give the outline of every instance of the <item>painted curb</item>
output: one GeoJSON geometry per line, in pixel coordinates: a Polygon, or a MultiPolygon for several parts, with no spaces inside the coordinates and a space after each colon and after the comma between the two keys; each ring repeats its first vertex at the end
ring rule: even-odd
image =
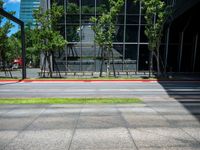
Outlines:
{"type": "Polygon", "coordinates": [[[42,80],[32,79],[34,80],[30,79],[27,79],[23,80],[0,80],[0,83],[60,83],[75,82],[84,82],[82,83],[89,82],[200,82],[200,80],[155,80],[157,79],[153,80],[140,80],[142,79],[138,80],[42,80]]]}

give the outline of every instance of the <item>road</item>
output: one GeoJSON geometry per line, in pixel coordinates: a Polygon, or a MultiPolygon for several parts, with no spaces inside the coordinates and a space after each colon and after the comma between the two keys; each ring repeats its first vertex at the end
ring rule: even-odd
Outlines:
{"type": "Polygon", "coordinates": [[[153,96],[162,97],[166,97],[170,96],[177,97],[191,97],[200,98],[200,82],[170,82],[122,82],[114,81],[110,82],[104,81],[98,81],[72,82],[74,81],[68,82],[52,82],[30,82],[26,83],[20,82],[5,83],[0,83],[0,97],[149,97],[153,96]]]}

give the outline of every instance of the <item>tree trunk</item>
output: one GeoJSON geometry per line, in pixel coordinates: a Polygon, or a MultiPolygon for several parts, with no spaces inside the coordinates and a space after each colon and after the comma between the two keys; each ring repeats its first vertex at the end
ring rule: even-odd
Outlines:
{"type": "Polygon", "coordinates": [[[50,58],[51,54],[49,51],[47,55],[48,66],[50,77],[51,79],[52,77],[52,71],[51,62],[50,58]]]}
{"type": "Polygon", "coordinates": [[[60,79],[61,77],[61,76],[59,68],[55,59],[53,52],[52,53],[52,58],[56,68],[57,68],[57,72],[58,72],[60,79]]]}
{"type": "Polygon", "coordinates": [[[109,76],[110,72],[110,50],[107,49],[108,54],[107,61],[107,69],[106,73],[107,77],[109,76]]]}
{"type": "Polygon", "coordinates": [[[114,77],[116,77],[115,66],[114,62],[114,58],[113,49],[112,52],[112,59],[113,71],[114,77]]]}
{"type": "Polygon", "coordinates": [[[44,56],[43,64],[41,70],[41,75],[44,79],[45,77],[46,65],[47,57],[47,53],[45,51],[44,56]]]}
{"type": "Polygon", "coordinates": [[[159,78],[161,73],[160,72],[160,61],[159,60],[160,54],[158,49],[157,51],[156,59],[157,63],[157,75],[159,78]]]}
{"type": "Polygon", "coordinates": [[[149,56],[149,77],[151,77],[153,70],[153,50],[150,50],[149,53],[150,53],[149,56]]]}
{"type": "Polygon", "coordinates": [[[101,63],[100,72],[100,77],[102,77],[103,68],[104,58],[104,53],[103,55],[104,51],[104,48],[102,48],[101,55],[101,59],[102,59],[101,63]]]}

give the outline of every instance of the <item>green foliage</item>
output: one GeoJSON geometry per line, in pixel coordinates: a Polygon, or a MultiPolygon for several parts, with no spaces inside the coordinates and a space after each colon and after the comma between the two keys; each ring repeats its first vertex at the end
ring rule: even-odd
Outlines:
{"type": "MultiPolygon", "coordinates": [[[[32,66],[34,67],[38,67],[39,66],[40,52],[39,50],[34,47],[36,33],[34,31],[31,27],[31,25],[29,25],[25,27],[25,33],[26,41],[25,39],[26,53],[26,62],[28,63],[32,62],[32,66]]],[[[21,31],[19,31],[17,32],[10,37],[13,38],[17,40],[18,40],[19,46],[20,44],[19,48],[16,49],[17,51],[18,56],[16,57],[21,56],[21,31]]]]}
{"type": "Polygon", "coordinates": [[[153,50],[159,50],[160,44],[161,41],[163,28],[167,18],[168,17],[170,13],[170,9],[169,6],[166,5],[164,1],[160,0],[136,0],[142,2],[143,10],[145,15],[145,19],[147,24],[145,27],[145,35],[146,35],[148,39],[149,45],[148,44],[149,50],[155,51],[153,50]]]}
{"type": "Polygon", "coordinates": [[[106,50],[112,50],[113,45],[113,41],[115,34],[115,28],[116,16],[119,12],[122,7],[124,3],[124,1],[122,0],[109,0],[109,3],[111,7],[109,11],[104,13],[100,16],[98,18],[92,17],[91,20],[95,25],[92,28],[94,31],[96,35],[95,36],[95,42],[102,48],[106,50]]]}
{"type": "Polygon", "coordinates": [[[79,12],[79,8],[77,4],[73,3],[68,3],[67,6],[67,12],[71,14],[78,14],[79,12]]]}
{"type": "Polygon", "coordinates": [[[38,9],[40,10],[35,10],[34,15],[36,22],[37,25],[35,31],[34,29],[35,35],[35,45],[34,43],[35,48],[43,52],[52,52],[57,50],[62,49],[67,42],[64,39],[56,29],[56,24],[63,14],[63,7],[59,6],[58,7],[56,3],[53,3],[51,7],[51,9],[49,9],[42,13],[42,8],[38,9]]]}
{"type": "Polygon", "coordinates": [[[12,36],[8,38],[6,51],[5,56],[6,61],[10,63],[15,59],[21,57],[21,43],[19,39],[15,37],[12,36]]]}
{"type": "MultiPolygon", "coordinates": [[[[11,42],[8,36],[8,34],[10,31],[10,30],[13,26],[9,20],[8,20],[3,23],[3,16],[0,15],[0,63],[4,63],[3,64],[5,68],[5,64],[10,62],[11,56],[15,56],[11,54],[8,53],[12,50],[12,44],[16,41],[11,42]]],[[[0,7],[3,8],[3,6],[4,2],[1,0],[0,1],[0,7]]],[[[10,12],[11,14],[14,12],[10,12]]]]}

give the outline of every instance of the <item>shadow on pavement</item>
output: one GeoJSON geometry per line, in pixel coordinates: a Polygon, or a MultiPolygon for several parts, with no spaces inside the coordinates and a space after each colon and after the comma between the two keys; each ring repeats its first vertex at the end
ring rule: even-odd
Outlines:
{"type": "Polygon", "coordinates": [[[169,97],[173,98],[182,105],[183,105],[185,109],[189,112],[195,117],[197,118],[200,123],[200,80],[194,81],[196,80],[191,81],[187,81],[187,80],[185,81],[159,81],[159,84],[164,88],[166,92],[169,96],[169,97]]]}

